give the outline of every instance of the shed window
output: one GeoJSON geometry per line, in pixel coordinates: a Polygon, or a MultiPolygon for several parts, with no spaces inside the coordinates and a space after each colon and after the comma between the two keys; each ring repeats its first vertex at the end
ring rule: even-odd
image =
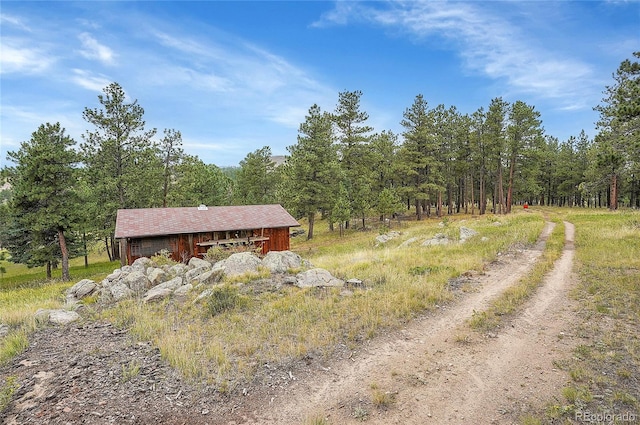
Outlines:
{"type": "Polygon", "coordinates": [[[158,253],[163,250],[171,251],[171,245],[169,237],[155,237],[157,238],[135,239],[130,242],[131,248],[131,255],[134,257],[150,257],[158,253]]]}

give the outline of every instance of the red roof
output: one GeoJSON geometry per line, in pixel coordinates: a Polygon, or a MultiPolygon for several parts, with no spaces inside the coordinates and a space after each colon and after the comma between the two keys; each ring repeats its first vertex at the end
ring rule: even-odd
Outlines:
{"type": "Polygon", "coordinates": [[[269,228],[296,227],[300,225],[281,205],[277,204],[267,205],[195,207],[134,209],[121,209],[117,211],[115,238],[125,238],[196,233],[218,231],[227,231],[269,228]]]}

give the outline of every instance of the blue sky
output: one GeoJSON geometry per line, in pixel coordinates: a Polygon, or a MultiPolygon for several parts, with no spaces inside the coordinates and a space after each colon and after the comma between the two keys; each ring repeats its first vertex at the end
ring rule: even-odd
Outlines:
{"type": "Polygon", "coordinates": [[[1,1],[0,126],[0,165],[6,165],[6,152],[18,149],[43,122],[59,122],[79,144],[83,133],[92,128],[81,118],[84,107],[98,108],[98,96],[106,85],[115,80],[144,108],[147,128],[181,130],[184,150],[218,166],[236,165],[250,152],[269,145],[274,155],[287,154],[286,147],[295,144],[299,125],[314,102],[324,110],[333,112],[340,91],[362,90],[362,106],[376,132],[390,130],[401,134],[402,112],[422,93],[432,108],[442,103],[469,114],[501,95],[507,102],[524,101],[540,111],[546,133],[563,140],[584,130],[593,138],[597,114],[591,109],[598,104],[618,65],[640,47],[640,3],[623,1],[535,1],[449,2],[389,1],[367,2],[346,1],[228,2],[222,1],[58,2],[1,1]]]}

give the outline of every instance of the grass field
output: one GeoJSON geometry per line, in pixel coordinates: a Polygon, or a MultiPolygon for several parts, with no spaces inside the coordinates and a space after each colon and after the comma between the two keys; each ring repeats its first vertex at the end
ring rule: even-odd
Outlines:
{"type": "MultiPolygon", "coordinates": [[[[189,377],[214,383],[221,392],[232,391],[242,382],[255,376],[263,364],[285,365],[306,356],[329,357],[340,347],[347,350],[355,349],[364,341],[401,325],[453,297],[448,284],[450,279],[470,270],[481,271],[485,264],[514,244],[533,244],[548,218],[559,224],[551,236],[544,254],[527,286],[519,286],[494,305],[487,315],[498,317],[518,311],[561,252],[563,236],[562,219],[575,224],[576,271],[580,281],[573,295],[580,303],[577,333],[583,340],[571,357],[558,360],[557,367],[567,371],[571,379],[560,399],[551,400],[547,409],[522,418],[523,424],[570,423],[578,412],[635,412],[638,418],[640,387],[640,213],[599,210],[534,208],[526,212],[520,211],[508,216],[456,217],[443,220],[394,223],[392,229],[401,232],[400,237],[378,247],[375,242],[379,230],[350,230],[341,238],[337,232],[329,232],[325,222],[317,222],[315,239],[307,241],[300,237],[292,239],[292,249],[315,266],[324,268],[342,279],[357,278],[365,282],[364,288],[350,288],[347,294],[338,289],[301,289],[287,285],[277,288],[247,279],[230,281],[205,303],[195,305],[189,300],[183,303],[168,301],[149,305],[132,299],[96,313],[142,340],[152,341],[160,350],[163,357],[189,377]],[[461,225],[480,232],[464,244],[424,247],[417,242],[407,247],[399,245],[412,238],[422,241],[440,232],[457,241],[461,225]]],[[[89,269],[84,269],[81,258],[74,260],[72,270],[73,282],[44,281],[44,271],[4,264],[7,270],[0,283],[0,322],[11,326],[10,334],[0,342],[0,363],[5,362],[27,347],[29,334],[35,327],[32,317],[37,308],[62,307],[64,290],[81,278],[88,277],[98,280],[120,265],[94,256],[89,269]]],[[[478,327],[492,326],[490,320],[478,327]]]]}
{"type": "Polygon", "coordinates": [[[138,338],[151,341],[159,347],[164,357],[188,376],[215,383],[221,391],[231,390],[240,382],[252,378],[262,364],[285,364],[308,355],[329,357],[338,346],[353,349],[364,341],[388,329],[397,327],[419,314],[451,299],[448,280],[470,270],[480,270],[499,253],[515,243],[533,243],[544,225],[542,215],[534,213],[518,213],[507,217],[457,218],[442,223],[438,220],[403,223],[398,229],[402,235],[384,245],[375,246],[376,231],[350,230],[342,238],[335,232],[327,232],[325,222],[318,223],[314,240],[294,239],[291,248],[318,267],[327,269],[335,276],[345,279],[357,278],[365,282],[365,288],[354,288],[347,296],[338,289],[303,289],[287,286],[278,289],[266,288],[251,282],[235,283],[215,296],[216,304],[193,308],[190,302],[179,304],[168,301],[160,304],[146,305],[134,300],[123,302],[103,313],[103,317],[130,331],[138,338]],[[465,243],[433,247],[421,247],[419,242],[409,247],[399,248],[401,243],[411,238],[426,239],[443,232],[454,240],[458,239],[460,226],[471,227],[481,234],[465,243]],[[228,307],[221,310],[221,302],[228,307]]]}

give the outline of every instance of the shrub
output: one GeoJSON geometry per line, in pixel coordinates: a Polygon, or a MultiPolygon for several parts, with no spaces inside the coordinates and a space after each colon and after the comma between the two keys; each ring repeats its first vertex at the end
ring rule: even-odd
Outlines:
{"type": "Polygon", "coordinates": [[[214,316],[236,307],[242,304],[242,299],[236,288],[228,285],[224,285],[213,289],[213,290],[207,301],[207,310],[210,315],[214,316]]]}

